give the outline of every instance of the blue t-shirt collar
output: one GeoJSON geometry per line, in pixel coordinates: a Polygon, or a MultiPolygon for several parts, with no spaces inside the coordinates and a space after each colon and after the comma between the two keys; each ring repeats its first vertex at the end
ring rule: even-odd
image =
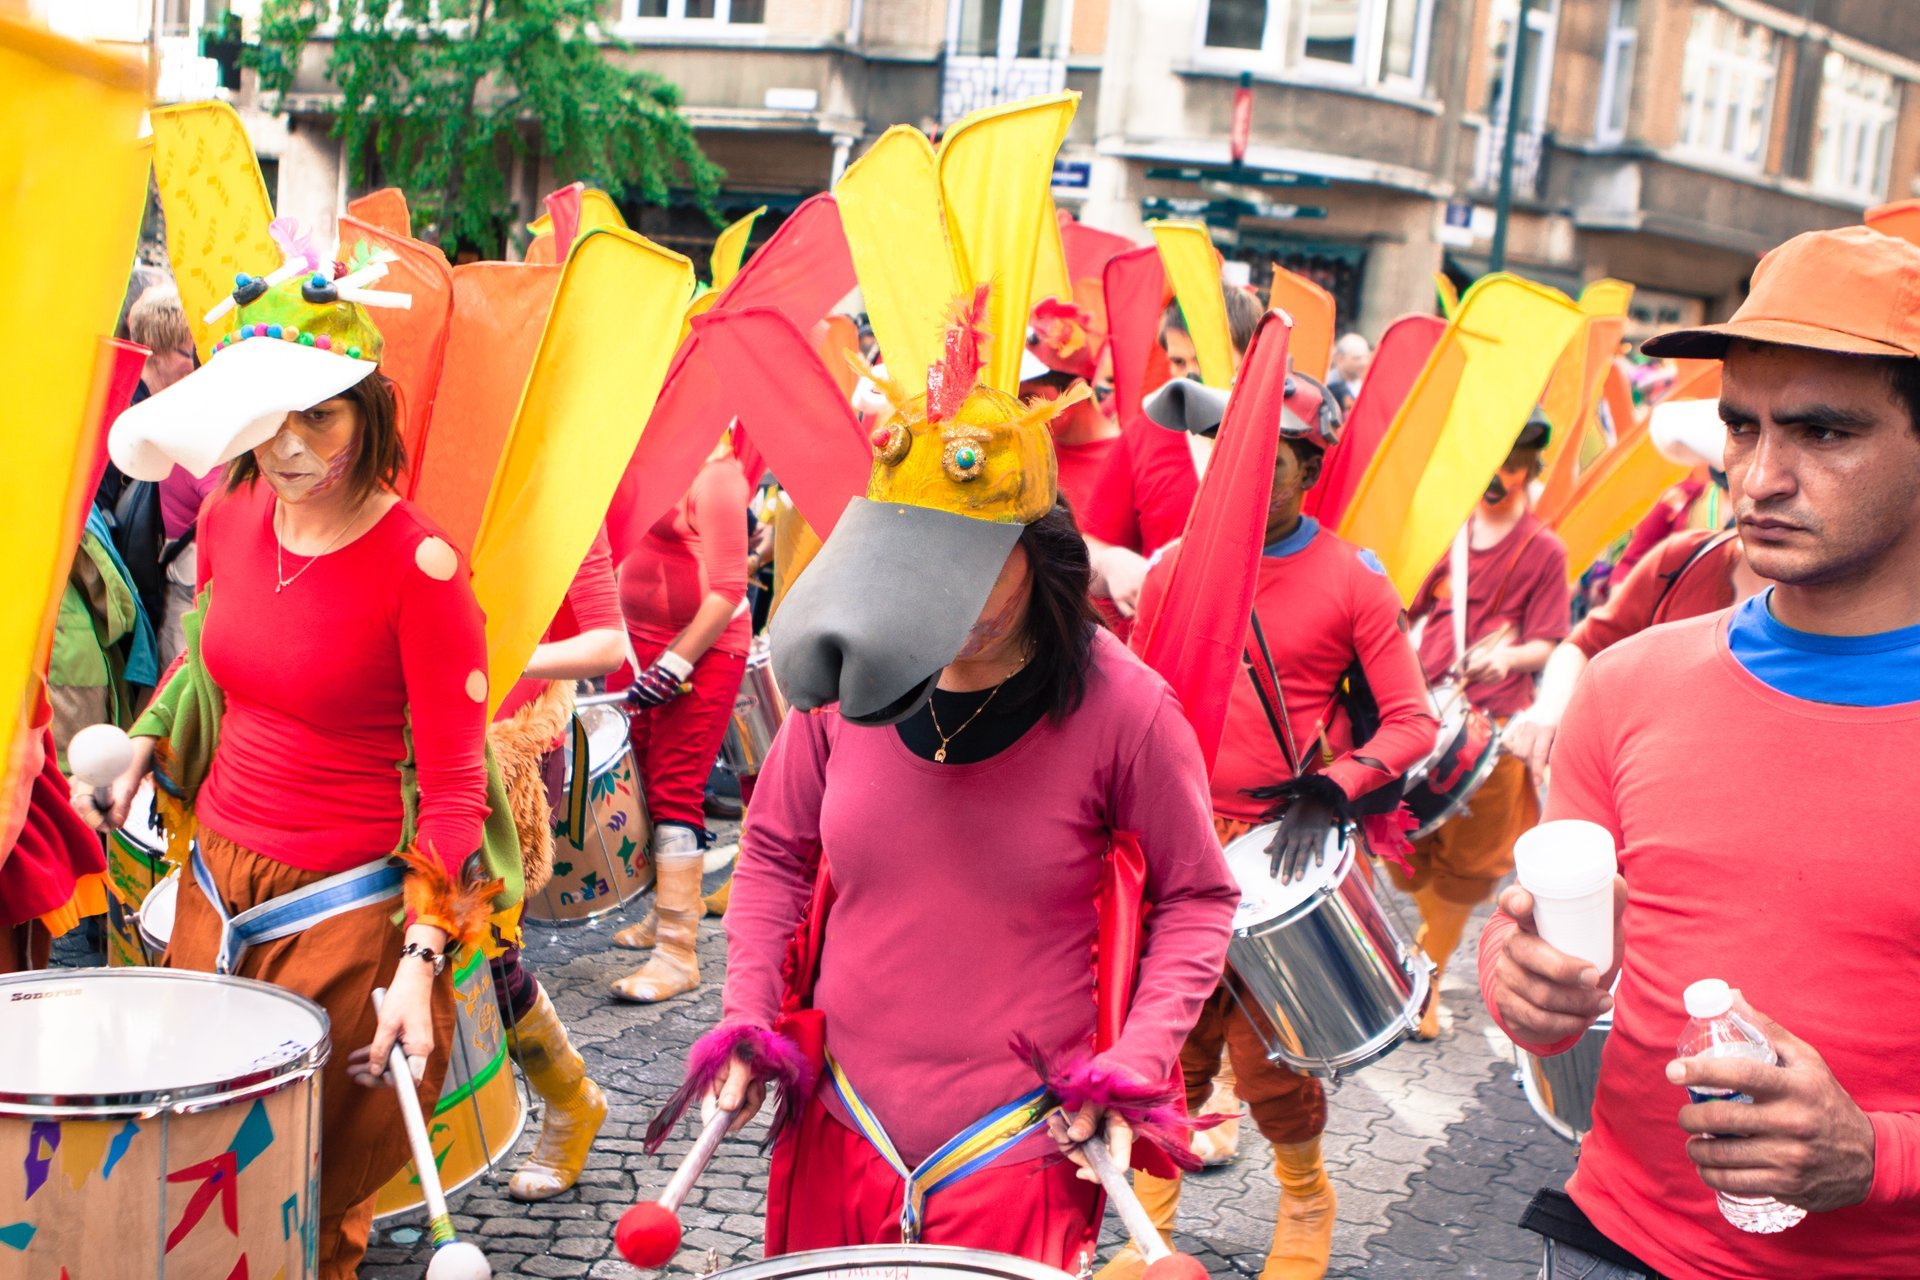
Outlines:
{"type": "Polygon", "coordinates": [[[1283,558],[1293,555],[1306,548],[1317,534],[1320,527],[1315,518],[1303,516],[1295,529],[1283,538],[1264,548],[1263,555],[1274,558],[1283,558]]]}

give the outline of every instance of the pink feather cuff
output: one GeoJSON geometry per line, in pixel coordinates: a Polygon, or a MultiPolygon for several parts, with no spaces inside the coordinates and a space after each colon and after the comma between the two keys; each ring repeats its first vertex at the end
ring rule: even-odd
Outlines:
{"type": "Polygon", "coordinates": [[[1144,1140],[1159,1149],[1176,1166],[1187,1171],[1199,1171],[1203,1163],[1190,1149],[1188,1133],[1220,1123],[1224,1116],[1190,1117],[1185,1112],[1179,1084],[1172,1080],[1150,1084],[1125,1069],[1105,1066],[1084,1050],[1065,1055],[1050,1055],[1024,1035],[1016,1035],[1012,1043],[1013,1052],[1030,1062],[1064,1111],[1071,1113],[1091,1103],[1120,1116],[1133,1129],[1136,1141],[1144,1140]]]}
{"type": "Polygon", "coordinates": [[[813,1071],[799,1044],[777,1032],[750,1024],[723,1024],[699,1038],[689,1050],[685,1079],[649,1124],[645,1134],[646,1149],[651,1155],[666,1141],[687,1110],[712,1091],[725,1076],[728,1065],[736,1056],[747,1064],[755,1079],[774,1085],[776,1092],[774,1109],[763,1148],[773,1145],[797,1120],[799,1112],[812,1093],[813,1071]]]}

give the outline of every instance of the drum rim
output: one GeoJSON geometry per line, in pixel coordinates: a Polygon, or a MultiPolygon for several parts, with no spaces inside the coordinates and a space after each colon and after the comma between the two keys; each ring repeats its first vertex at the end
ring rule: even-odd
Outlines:
{"type": "Polygon", "coordinates": [[[170,942],[170,935],[165,941],[149,932],[146,922],[147,905],[169,885],[177,903],[177,896],[180,885],[180,871],[176,868],[154,885],[132,912],[136,931],[144,942],[155,950],[156,954],[163,953],[170,942]]]}
{"type": "Polygon", "coordinates": [[[240,985],[303,1007],[319,1022],[320,1035],[313,1045],[275,1065],[228,1078],[172,1088],[106,1094],[0,1091],[0,1115],[85,1119],[115,1117],[138,1111],[169,1111],[178,1115],[208,1110],[283,1090],[315,1075],[331,1057],[330,1024],[325,1010],[312,1000],[277,985],[253,979],[182,970],[139,967],[106,968],[97,966],[62,970],[42,970],[0,976],[0,1003],[4,1003],[6,989],[45,981],[50,974],[70,978],[113,974],[111,980],[240,985]]]}
{"type": "Polygon", "coordinates": [[[800,1251],[742,1263],[713,1274],[743,1280],[753,1277],[776,1277],[810,1275],[878,1265],[933,1267],[978,1275],[993,1275],[1032,1280],[1071,1280],[1070,1274],[1047,1264],[1014,1255],[948,1245],[904,1244],[857,1245],[800,1251]]]}
{"type": "MultiPolygon", "coordinates": [[[[1335,828],[1341,840],[1341,858],[1330,866],[1323,862],[1320,866],[1328,868],[1326,881],[1309,892],[1306,897],[1280,913],[1242,924],[1237,921],[1238,911],[1232,929],[1234,936],[1254,936],[1254,930],[1263,931],[1289,923],[1316,909],[1321,901],[1333,895],[1357,859],[1360,841],[1357,829],[1335,828]]],[[[1251,828],[1227,843],[1222,852],[1224,857],[1236,846],[1264,833],[1269,835],[1281,824],[1277,821],[1251,828]]]]}
{"type": "MultiPolygon", "coordinates": [[[[1500,726],[1496,721],[1492,727],[1489,751],[1462,786],[1458,794],[1438,816],[1409,833],[1407,837],[1410,841],[1416,841],[1430,835],[1457,813],[1485,783],[1498,764],[1503,753],[1500,726]]],[[[1411,790],[1415,780],[1409,774],[1407,790],[1411,790]]]]}

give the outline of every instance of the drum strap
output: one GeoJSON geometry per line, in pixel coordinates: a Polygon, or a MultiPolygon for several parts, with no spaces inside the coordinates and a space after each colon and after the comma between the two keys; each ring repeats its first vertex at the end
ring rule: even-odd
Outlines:
{"type": "Polygon", "coordinates": [[[833,1087],[856,1127],[905,1184],[901,1222],[903,1243],[918,1243],[925,1201],[934,1193],[979,1171],[1042,1127],[1057,1107],[1054,1097],[1042,1086],[1000,1107],[961,1131],[915,1168],[909,1170],[878,1119],[860,1099],[837,1061],[828,1053],[827,1062],[833,1087]]]}
{"type": "Polygon", "coordinates": [[[287,937],[351,910],[402,895],[405,867],[388,856],[338,874],[229,916],[218,886],[196,847],[191,857],[191,869],[202,893],[222,922],[221,942],[216,961],[216,972],[223,975],[233,974],[252,945],[287,937]]]}

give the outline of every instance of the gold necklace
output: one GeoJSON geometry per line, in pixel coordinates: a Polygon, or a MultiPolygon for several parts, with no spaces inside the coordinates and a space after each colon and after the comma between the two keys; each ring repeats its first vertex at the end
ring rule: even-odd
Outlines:
{"type": "Polygon", "coordinates": [[[940,739],[940,743],[933,757],[934,763],[945,764],[948,744],[980,716],[1005,685],[1024,668],[1031,656],[1030,651],[1022,657],[1018,666],[997,684],[978,708],[951,734],[944,733],[939,723],[936,709],[930,696],[927,706],[936,734],[940,739]]]}
{"type": "Polygon", "coordinates": [[[347,521],[320,552],[311,557],[290,576],[285,575],[283,558],[284,548],[280,540],[281,505],[276,503],[274,513],[274,531],[276,547],[276,595],[289,586],[323,557],[330,552],[357,520],[365,505],[364,499],[354,510],[347,521]]]}

